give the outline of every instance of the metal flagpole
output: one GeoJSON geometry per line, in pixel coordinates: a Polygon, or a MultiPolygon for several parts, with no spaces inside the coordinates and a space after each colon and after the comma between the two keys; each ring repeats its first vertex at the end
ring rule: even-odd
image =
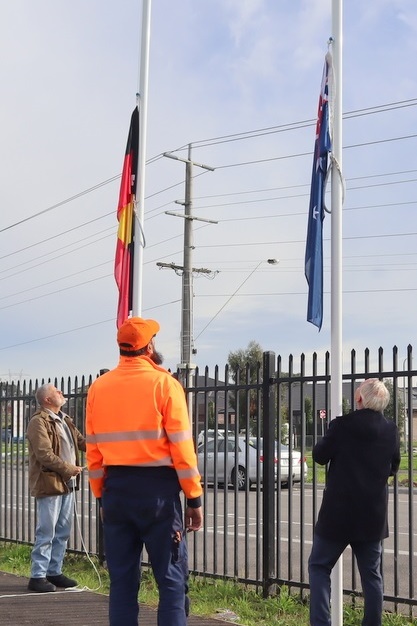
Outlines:
{"type": "Polygon", "coordinates": [[[147,111],[148,89],[150,34],[151,10],[151,0],[142,0],[142,25],[140,59],[140,69],[138,103],[139,107],[139,139],[137,181],[138,196],[136,200],[135,213],[135,243],[133,265],[133,284],[132,315],[141,316],[142,309],[143,259],[143,253],[145,244],[144,227],[145,170],[147,127],[147,111]]]}
{"type": "MultiPolygon", "coordinates": [[[[342,167],[342,26],[343,0],[332,0],[332,43],[335,95],[333,105],[333,127],[332,148],[333,154],[331,176],[331,415],[332,419],[342,414],[342,323],[342,214],[343,190],[341,174],[342,167]]],[[[331,622],[333,626],[341,626],[343,622],[343,555],[332,570],[331,587],[331,622]]]]}

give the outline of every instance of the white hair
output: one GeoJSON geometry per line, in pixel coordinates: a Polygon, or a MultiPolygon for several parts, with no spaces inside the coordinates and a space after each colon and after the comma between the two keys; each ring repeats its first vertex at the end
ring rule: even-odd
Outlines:
{"type": "Polygon", "coordinates": [[[364,381],[358,388],[356,392],[356,397],[362,397],[362,404],[363,408],[366,408],[381,412],[385,409],[389,402],[390,398],[390,393],[383,381],[375,378],[371,378],[364,381]]]}
{"type": "Polygon", "coordinates": [[[45,400],[48,396],[50,388],[55,386],[52,383],[48,382],[49,383],[45,383],[36,389],[35,396],[35,398],[37,402],[42,407],[45,401],[45,400]]]}

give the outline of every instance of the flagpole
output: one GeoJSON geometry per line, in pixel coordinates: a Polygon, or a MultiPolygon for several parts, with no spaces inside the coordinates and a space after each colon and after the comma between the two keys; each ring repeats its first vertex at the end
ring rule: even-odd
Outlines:
{"type": "Polygon", "coordinates": [[[136,203],[135,220],[135,244],[133,264],[133,283],[132,316],[141,316],[142,312],[143,259],[143,255],[145,243],[144,228],[145,171],[147,128],[147,113],[149,66],[150,33],[151,13],[151,0],[142,0],[142,21],[139,88],[138,100],[139,108],[139,142],[137,176],[137,187],[139,191],[136,203]]]}
{"type": "MultiPolygon", "coordinates": [[[[342,166],[342,41],[343,0],[332,0],[332,44],[335,92],[332,146],[333,155],[331,175],[331,415],[332,419],[342,414],[342,378],[343,374],[342,353],[342,212],[343,192],[341,176],[342,166]]],[[[333,626],[341,626],[343,622],[343,555],[332,570],[331,587],[331,622],[333,626]]]]}

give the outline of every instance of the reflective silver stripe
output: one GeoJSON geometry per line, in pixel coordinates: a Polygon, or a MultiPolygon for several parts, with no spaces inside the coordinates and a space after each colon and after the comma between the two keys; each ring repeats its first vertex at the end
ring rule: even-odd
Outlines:
{"type": "Polygon", "coordinates": [[[192,435],[191,430],[187,429],[189,430],[184,431],[180,431],[175,433],[167,433],[167,436],[170,442],[174,443],[178,443],[178,442],[190,440],[192,439],[192,435]]]}
{"type": "Polygon", "coordinates": [[[192,478],[196,476],[200,476],[198,469],[199,468],[188,468],[190,469],[178,470],[177,468],[177,474],[180,479],[191,478],[192,478]]]}
{"type": "Polygon", "coordinates": [[[112,442],[148,440],[157,440],[166,437],[165,429],[160,429],[153,431],[120,431],[106,432],[87,435],[87,443],[92,443],[92,444],[112,442]]]}
{"type": "Polygon", "coordinates": [[[112,465],[118,465],[125,467],[148,467],[169,466],[173,466],[173,462],[171,457],[164,457],[166,458],[159,459],[152,461],[147,461],[143,463],[135,463],[129,462],[127,463],[125,459],[120,461],[120,463],[113,463],[111,465],[107,465],[107,467],[112,467],[112,465]]]}
{"type": "Polygon", "coordinates": [[[102,469],[98,469],[100,470],[89,470],[89,478],[95,479],[99,479],[104,477],[104,470],[102,469]]]}

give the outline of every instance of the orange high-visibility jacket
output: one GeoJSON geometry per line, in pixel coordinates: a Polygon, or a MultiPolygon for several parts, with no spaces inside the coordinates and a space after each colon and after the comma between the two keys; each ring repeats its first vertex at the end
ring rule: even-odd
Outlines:
{"type": "Polygon", "coordinates": [[[184,391],[179,382],[163,368],[158,366],[147,356],[142,355],[137,357],[120,357],[119,366],[95,380],[88,390],[86,412],[87,461],[91,489],[97,498],[101,498],[106,466],[113,465],[147,467],[172,467],[176,470],[181,487],[188,499],[201,497],[202,490],[184,391]]]}

